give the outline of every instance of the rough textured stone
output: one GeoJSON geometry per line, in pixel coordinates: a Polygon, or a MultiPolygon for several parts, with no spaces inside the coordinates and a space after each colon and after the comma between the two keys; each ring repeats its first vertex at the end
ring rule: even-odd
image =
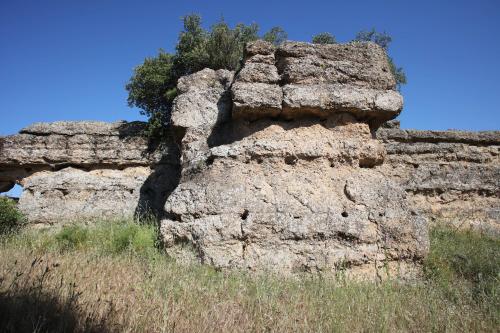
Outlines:
{"type": "MultiPolygon", "coordinates": [[[[415,274],[428,248],[426,221],[410,209],[406,201],[406,194],[399,185],[380,171],[386,154],[384,147],[373,138],[368,122],[374,120],[381,122],[395,117],[402,109],[402,98],[394,89],[394,77],[386,72],[387,58],[382,49],[371,44],[358,44],[328,47],[299,43],[289,43],[275,50],[271,44],[260,41],[247,45],[244,64],[230,88],[232,99],[232,120],[216,123],[207,121],[210,131],[201,130],[198,122],[179,122],[176,114],[172,116],[174,127],[186,131],[181,143],[182,156],[197,156],[183,160],[181,180],[165,203],[165,218],[161,223],[161,232],[167,253],[181,261],[208,263],[219,268],[237,268],[255,271],[269,270],[282,273],[307,272],[335,274],[342,270],[349,275],[368,278],[380,278],[387,274],[409,277],[415,274]],[[307,73],[311,66],[329,66],[329,73],[314,78],[315,72],[307,73]]],[[[219,86],[215,78],[196,93],[181,89],[173,111],[193,119],[226,119],[225,112],[216,107],[217,98],[224,95],[226,87],[219,86]],[[217,110],[223,114],[219,117],[211,116],[217,110]],[[192,103],[179,103],[184,100],[197,101],[192,103]],[[198,98],[208,94],[214,98],[198,98]]]]}
{"type": "Polygon", "coordinates": [[[410,277],[417,270],[419,261],[427,251],[426,221],[419,217],[412,215],[399,186],[373,167],[382,163],[385,153],[380,143],[372,139],[368,125],[357,121],[350,114],[339,114],[321,122],[313,119],[288,122],[261,120],[253,122],[235,121],[219,129],[219,134],[227,143],[213,146],[203,168],[183,176],[179,185],[167,200],[165,207],[167,219],[162,221],[161,230],[168,254],[182,261],[198,261],[222,268],[241,268],[255,271],[268,270],[284,273],[309,272],[333,274],[342,269],[348,274],[359,277],[376,278],[385,274],[382,267],[389,267],[393,275],[399,266],[401,275],[410,277]]]}
{"type": "Polygon", "coordinates": [[[231,102],[229,90],[228,90],[233,78],[234,73],[224,70],[215,71],[210,69],[204,69],[202,71],[180,78],[177,86],[179,94],[174,101],[172,113],[172,126],[182,133],[181,143],[183,147],[181,161],[184,171],[197,167],[197,164],[204,161],[209,149],[209,145],[208,140],[215,128],[231,119],[231,102]]]}
{"type": "Polygon", "coordinates": [[[122,122],[113,123],[93,122],[56,122],[54,123],[37,123],[21,130],[19,135],[0,137],[0,166],[28,166],[47,165],[56,166],[73,164],[78,165],[119,165],[123,166],[140,165],[147,166],[158,161],[162,156],[159,151],[149,152],[147,138],[142,136],[141,132],[146,124],[139,122],[130,123],[122,122]]]}
{"type": "Polygon", "coordinates": [[[279,117],[289,119],[310,116],[318,116],[324,118],[333,113],[349,112],[356,116],[359,120],[372,122],[375,126],[396,116],[402,111],[403,99],[395,89],[395,79],[390,71],[386,55],[383,49],[372,43],[360,43],[325,45],[292,42],[288,42],[277,48],[273,54],[273,45],[260,41],[247,46],[245,61],[241,70],[236,76],[232,89],[233,101],[233,117],[252,120],[279,117]]]}
{"type": "Polygon", "coordinates": [[[394,90],[397,85],[391,72],[385,51],[379,46],[373,43],[366,43],[354,42],[346,44],[313,44],[301,42],[286,42],[279,47],[276,52],[277,64],[285,84],[308,84],[331,83],[340,83],[382,90],[394,90]]]}
{"type": "Polygon", "coordinates": [[[161,218],[160,229],[167,253],[182,262],[202,262],[221,268],[236,268],[257,271],[269,270],[281,273],[310,272],[328,275],[341,272],[351,276],[368,278],[411,277],[417,274],[428,249],[427,222],[423,216],[492,232],[499,230],[500,132],[417,131],[400,129],[396,122],[386,123],[375,133],[376,126],[394,117],[401,111],[403,99],[394,89],[394,79],[388,70],[387,57],[381,48],[369,43],[355,43],[344,45],[315,45],[304,43],[287,43],[277,49],[269,43],[259,41],[248,45],[242,70],[237,73],[207,69],[182,78],[178,82],[178,95],[173,105],[171,135],[160,145],[154,146],[140,135],[144,123],[130,123],[62,122],[32,125],[17,135],[0,138],[0,190],[9,188],[14,181],[23,184],[25,189],[18,204],[32,222],[57,223],[78,219],[127,217],[152,210],[161,218]]]}
{"type": "Polygon", "coordinates": [[[270,43],[263,40],[257,40],[255,41],[247,44],[247,46],[245,50],[245,54],[247,57],[257,55],[274,55],[275,49],[275,47],[270,43]]]}
{"type": "Polygon", "coordinates": [[[243,83],[237,82],[232,86],[233,100],[233,118],[239,118],[250,119],[252,120],[261,118],[276,117],[281,113],[283,94],[281,87],[272,84],[262,83],[243,83]]]}
{"type": "Polygon", "coordinates": [[[410,203],[430,220],[436,223],[443,223],[462,228],[469,228],[500,235],[500,131],[473,132],[459,131],[433,131],[401,130],[397,128],[382,128],[377,131],[377,137],[384,142],[388,153],[388,157],[384,169],[388,175],[399,182],[408,193],[410,203]]]}
{"type": "Polygon", "coordinates": [[[23,180],[24,190],[19,202],[19,207],[31,223],[63,224],[75,221],[85,222],[86,219],[106,218],[116,219],[133,217],[140,199],[140,189],[152,171],[149,167],[129,167],[122,170],[110,169],[99,169],[88,171],[70,167],[57,171],[43,171],[35,173],[23,180]]]}
{"type": "Polygon", "coordinates": [[[403,100],[400,94],[392,90],[384,91],[348,86],[340,84],[333,85],[320,84],[316,85],[287,85],[283,87],[284,96],[283,111],[284,118],[292,118],[313,115],[325,118],[331,113],[350,112],[357,116],[358,118],[366,120],[375,119],[390,119],[396,116],[402,110],[403,100]]]}
{"type": "Polygon", "coordinates": [[[160,144],[152,144],[141,134],[146,124],[139,122],[128,123],[76,122],[56,122],[54,123],[36,123],[20,131],[18,135],[0,137],[0,184],[4,184],[0,191],[7,191],[15,183],[23,185],[23,192],[19,201],[19,207],[31,223],[63,224],[71,220],[108,217],[120,218],[149,213],[160,215],[159,207],[163,207],[167,194],[176,186],[178,179],[178,149],[170,137],[160,144]],[[152,184],[152,180],[162,180],[162,185],[152,184]]]}

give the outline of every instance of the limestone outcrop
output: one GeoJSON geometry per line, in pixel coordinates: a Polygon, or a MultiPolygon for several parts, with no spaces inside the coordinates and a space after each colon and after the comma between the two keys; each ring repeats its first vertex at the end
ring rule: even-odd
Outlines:
{"type": "Polygon", "coordinates": [[[165,201],[161,197],[166,195],[176,184],[176,172],[178,172],[178,158],[175,145],[163,144],[161,149],[152,146],[142,134],[145,124],[141,122],[126,123],[80,122],[57,122],[53,123],[37,123],[21,130],[19,134],[0,138],[0,184],[5,184],[2,190],[7,191],[17,182],[23,186],[23,192],[19,201],[19,207],[31,223],[59,224],[77,220],[101,218],[129,218],[138,213],[152,212],[156,214],[165,201]],[[159,179],[164,184],[156,184],[159,179]]]}
{"type": "Polygon", "coordinates": [[[353,114],[358,120],[372,123],[376,126],[395,117],[401,112],[403,104],[402,96],[395,90],[396,83],[390,69],[386,54],[383,49],[375,44],[354,42],[347,44],[317,45],[300,42],[287,42],[276,48],[259,40],[246,49],[245,62],[232,87],[233,101],[233,117],[252,120],[264,117],[292,119],[313,116],[327,119],[331,114],[346,112],[353,114]]]}
{"type": "Polygon", "coordinates": [[[494,234],[500,234],[500,131],[469,132],[463,131],[434,131],[400,130],[397,125],[392,128],[382,128],[377,131],[377,138],[384,142],[388,154],[384,168],[389,176],[400,183],[406,191],[412,206],[426,216],[432,222],[446,223],[459,228],[469,228],[494,234]]]}
{"type": "Polygon", "coordinates": [[[167,253],[181,262],[201,262],[223,269],[233,268],[254,271],[270,271],[282,273],[308,272],[328,275],[337,274],[373,279],[390,276],[411,277],[419,272],[420,264],[428,250],[428,221],[443,221],[452,225],[500,234],[500,131],[478,132],[401,130],[397,121],[390,121],[402,111],[403,99],[397,90],[384,50],[372,43],[357,43],[325,45],[291,42],[276,47],[262,40],[247,45],[243,64],[238,72],[206,69],[179,79],[168,136],[161,142],[151,142],[143,136],[144,123],[60,122],[34,124],[13,135],[0,138],[0,192],[8,191],[16,182],[24,187],[18,204],[31,223],[59,224],[75,220],[102,218],[125,218],[152,213],[159,219],[161,236],[167,253]]]}
{"type": "MultiPolygon", "coordinates": [[[[188,105],[182,101],[197,99],[201,92],[194,90],[185,90],[177,97],[172,115],[172,126],[197,135],[196,142],[206,142],[199,154],[192,154],[193,145],[181,145],[182,156],[203,156],[203,159],[184,159],[180,183],[165,202],[165,218],[161,223],[161,231],[167,253],[181,261],[199,261],[220,268],[236,268],[257,271],[268,270],[282,273],[307,272],[334,274],[341,272],[354,276],[372,278],[392,275],[411,276],[418,271],[419,263],[428,250],[427,222],[408,206],[403,189],[378,169],[384,160],[386,153],[383,145],[372,137],[369,123],[387,120],[398,115],[402,106],[401,96],[394,90],[393,78],[382,69],[388,66],[386,56],[381,49],[371,44],[356,43],[343,46],[326,47],[301,43],[287,43],[277,49],[267,43],[260,41],[247,46],[245,63],[229,88],[217,90],[218,96],[188,105]],[[316,78],[301,72],[300,62],[309,62],[313,66],[330,66],[332,75],[316,78]],[[197,122],[178,124],[178,115],[190,114],[190,119],[212,119],[204,124],[211,131],[196,131],[197,122]],[[204,113],[229,109],[232,102],[232,118],[208,116],[204,113]],[[352,69],[341,75],[334,75],[337,67],[352,69]],[[223,98],[229,90],[233,100],[223,98]],[[294,96],[290,90],[300,91],[294,96]]],[[[203,79],[212,79],[206,87],[221,87],[217,72],[204,70],[203,79]]],[[[195,79],[201,74],[195,73],[185,80],[195,79]]]]}

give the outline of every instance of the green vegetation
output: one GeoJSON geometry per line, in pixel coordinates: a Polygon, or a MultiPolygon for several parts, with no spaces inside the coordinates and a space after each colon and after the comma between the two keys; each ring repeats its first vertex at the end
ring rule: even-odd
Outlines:
{"type": "Polygon", "coordinates": [[[59,230],[33,231],[27,230],[5,237],[0,243],[0,331],[36,332],[90,331],[99,332],[161,332],[226,332],[269,331],[359,332],[442,331],[452,332],[473,331],[496,331],[500,324],[499,276],[500,272],[500,240],[469,232],[458,232],[441,228],[431,232],[431,252],[424,264],[423,280],[406,283],[388,281],[376,284],[307,276],[288,278],[266,275],[256,276],[241,272],[219,272],[210,267],[199,265],[184,266],[168,258],[156,247],[155,227],[123,222],[104,222],[88,226],[67,226],[59,230]]]}
{"type": "MultiPolygon", "coordinates": [[[[128,106],[140,108],[141,114],[146,115],[150,121],[146,134],[153,138],[162,138],[170,121],[172,103],[177,94],[176,87],[179,78],[206,68],[234,70],[238,70],[241,63],[245,44],[249,42],[260,38],[277,45],[286,41],[288,34],[278,25],[259,37],[259,26],[255,23],[248,25],[240,23],[232,28],[222,19],[207,29],[203,28],[201,17],[195,13],[183,17],[183,29],[179,34],[174,55],[160,49],[157,55],[153,57],[147,57],[142,64],[136,67],[132,76],[126,86],[128,94],[128,106]]],[[[372,30],[359,32],[354,40],[375,42],[387,50],[392,39],[389,35],[372,30]]],[[[395,65],[393,59],[389,56],[389,62],[399,88],[406,83],[406,76],[403,69],[395,65]]],[[[326,31],[313,36],[312,42],[318,44],[332,44],[336,43],[334,36],[326,31]]]]}
{"type": "Polygon", "coordinates": [[[316,35],[312,37],[312,43],[317,44],[335,44],[336,42],[335,37],[331,34],[327,32],[323,32],[316,35]]]}
{"type": "Polygon", "coordinates": [[[23,215],[19,212],[16,206],[16,202],[9,198],[0,195],[0,235],[11,232],[17,228],[23,223],[24,219],[23,215]]]}
{"type": "MultiPolygon", "coordinates": [[[[142,114],[148,116],[149,120],[148,134],[154,137],[160,135],[169,122],[172,103],[176,95],[176,88],[177,80],[182,76],[196,72],[205,68],[237,70],[242,59],[244,47],[247,42],[259,39],[259,28],[257,24],[246,25],[241,23],[232,28],[222,19],[206,30],[202,26],[201,16],[194,14],[183,17],[183,29],[179,34],[175,54],[169,54],[161,49],[156,57],[146,58],[143,64],[136,67],[132,76],[126,86],[128,93],[128,106],[140,108],[142,114]]],[[[273,27],[270,31],[264,34],[262,38],[277,45],[285,40],[287,36],[285,31],[279,27],[273,27]]]]}
{"type": "MultiPolygon", "coordinates": [[[[368,31],[363,30],[363,31],[358,32],[354,40],[359,41],[365,42],[369,41],[373,42],[377,44],[383,48],[388,52],[389,45],[392,41],[392,37],[384,32],[382,33],[378,32],[374,29],[368,31]]],[[[407,83],[406,75],[402,67],[397,67],[392,57],[389,56],[388,59],[391,71],[395,78],[399,90],[401,86],[407,83]]]]}
{"type": "Polygon", "coordinates": [[[264,34],[263,39],[264,40],[271,43],[276,46],[278,46],[287,40],[288,34],[280,27],[272,27],[270,31],[264,34]]]}
{"type": "Polygon", "coordinates": [[[157,238],[156,227],[150,224],[139,224],[133,221],[117,221],[100,222],[94,225],[76,224],[67,225],[55,232],[51,230],[37,230],[31,231],[27,230],[11,236],[3,240],[4,244],[9,244],[9,246],[24,248],[39,254],[50,252],[64,253],[74,251],[93,252],[102,255],[117,255],[127,253],[144,257],[157,252],[157,238]]]}
{"type": "Polygon", "coordinates": [[[436,228],[431,231],[431,251],[427,259],[425,267],[425,273],[428,279],[433,281],[441,286],[447,292],[452,293],[452,288],[456,288],[455,280],[460,282],[458,287],[466,288],[475,299],[495,299],[499,302],[500,292],[500,239],[485,236],[472,232],[455,232],[445,228],[436,228]]]}

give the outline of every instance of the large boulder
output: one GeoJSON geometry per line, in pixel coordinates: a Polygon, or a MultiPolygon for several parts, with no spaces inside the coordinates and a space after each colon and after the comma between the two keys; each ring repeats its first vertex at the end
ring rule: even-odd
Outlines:
{"type": "MultiPolygon", "coordinates": [[[[329,47],[300,43],[288,43],[276,49],[269,43],[258,41],[247,46],[244,63],[231,85],[222,85],[215,71],[207,70],[188,76],[187,80],[210,81],[200,90],[180,89],[172,116],[174,129],[186,133],[181,142],[183,160],[181,181],[165,203],[165,218],[161,223],[161,232],[167,253],[180,261],[208,263],[218,268],[233,268],[284,273],[307,272],[334,274],[342,272],[355,277],[376,278],[391,276],[414,277],[428,249],[426,221],[410,208],[403,189],[379,170],[386,155],[384,146],[373,138],[369,123],[375,120],[382,122],[397,115],[402,107],[402,98],[394,89],[394,79],[388,71],[387,59],[382,49],[372,44],[353,44],[329,47]],[[332,66],[331,72],[339,71],[338,75],[328,75],[319,80],[298,77],[292,57],[301,61],[313,58],[332,66]],[[177,114],[194,119],[225,119],[205,122],[205,130],[201,130],[198,123],[179,123],[177,114]],[[180,103],[207,94],[213,97],[196,99],[200,103],[180,103]],[[227,119],[226,109],[232,106],[232,117],[227,119]],[[344,68],[352,68],[349,75],[339,73],[344,68]],[[216,109],[222,113],[218,118],[211,115],[216,109]],[[230,90],[232,99],[224,98],[230,90]]],[[[190,86],[199,87],[194,81],[190,86]]]]}

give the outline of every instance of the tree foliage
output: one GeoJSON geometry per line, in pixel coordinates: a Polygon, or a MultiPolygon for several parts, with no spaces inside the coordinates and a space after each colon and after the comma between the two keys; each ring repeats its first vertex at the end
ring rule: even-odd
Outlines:
{"type": "MultiPolygon", "coordinates": [[[[259,26],[255,23],[248,25],[240,23],[232,28],[222,19],[214,24],[208,29],[203,28],[201,17],[195,13],[183,17],[183,29],[179,34],[177,44],[173,54],[160,50],[156,56],[146,58],[143,63],[135,68],[132,76],[126,86],[128,93],[128,103],[130,107],[139,107],[141,113],[149,118],[148,135],[154,137],[161,136],[170,121],[172,103],[177,94],[176,87],[179,78],[206,68],[219,69],[238,70],[243,56],[243,51],[246,43],[261,38],[277,46],[287,40],[287,33],[279,26],[274,27],[259,37],[259,26]]],[[[369,31],[362,31],[357,34],[355,40],[375,42],[387,51],[392,39],[388,34],[378,32],[373,29],[369,31]]],[[[406,76],[403,69],[395,65],[393,58],[388,58],[391,70],[395,76],[398,87],[406,83],[406,76]]],[[[331,44],[336,43],[335,37],[326,31],[313,36],[312,42],[316,44],[331,44]]]]}
{"type": "Polygon", "coordinates": [[[24,222],[24,218],[17,208],[15,201],[9,198],[0,195],[0,235],[11,232],[18,227],[24,222]]]}
{"type": "Polygon", "coordinates": [[[264,40],[269,42],[277,46],[281,44],[287,40],[288,35],[281,27],[277,26],[272,28],[269,31],[264,34],[263,39],[264,40]]]}
{"type": "Polygon", "coordinates": [[[335,38],[331,33],[327,32],[323,32],[316,35],[312,37],[312,43],[317,44],[335,44],[336,42],[335,38]]]}
{"type": "MultiPolygon", "coordinates": [[[[246,25],[241,23],[232,28],[222,19],[211,26],[209,30],[203,28],[200,15],[192,14],[183,18],[183,30],[180,32],[174,54],[170,54],[160,50],[157,56],[145,59],[143,64],[136,67],[132,76],[126,86],[128,93],[128,103],[130,107],[137,107],[141,109],[141,113],[149,118],[149,127],[148,134],[153,136],[161,134],[161,130],[169,123],[172,103],[176,95],[176,87],[177,81],[181,76],[191,74],[205,68],[235,70],[239,68],[243,55],[245,44],[259,38],[259,28],[257,24],[246,25]]],[[[276,45],[286,40],[287,36],[286,32],[280,27],[274,27],[262,37],[276,45]]]]}
{"type": "MultiPolygon", "coordinates": [[[[388,51],[389,46],[392,41],[392,37],[385,32],[381,33],[372,28],[371,30],[367,31],[365,30],[358,32],[355,38],[355,41],[368,42],[368,41],[373,42],[384,48],[384,50],[388,51]]],[[[395,63],[392,57],[388,56],[389,65],[392,72],[396,80],[397,85],[399,90],[402,85],[407,83],[406,75],[402,67],[398,67],[395,63]]]]}

